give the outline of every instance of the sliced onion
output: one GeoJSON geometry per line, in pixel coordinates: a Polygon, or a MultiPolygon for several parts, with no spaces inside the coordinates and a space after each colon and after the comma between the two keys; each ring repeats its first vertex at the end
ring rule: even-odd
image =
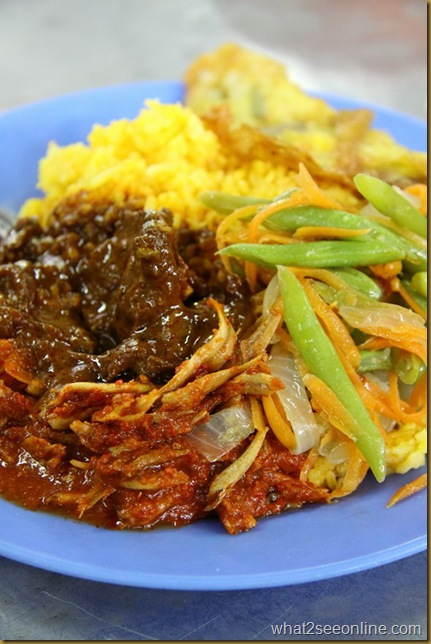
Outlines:
{"type": "Polygon", "coordinates": [[[272,348],[268,364],[272,375],[280,379],[284,385],[284,389],[277,392],[287,418],[291,424],[296,440],[296,448],[291,450],[293,454],[300,454],[314,447],[319,442],[320,432],[294,357],[285,350],[279,343],[272,348]]]}
{"type": "Polygon", "coordinates": [[[188,441],[210,461],[214,462],[235,447],[254,431],[255,427],[253,422],[251,410],[249,403],[245,402],[244,403],[224,409],[210,416],[208,421],[195,427],[187,436],[188,441]]]}
{"type": "Polygon", "coordinates": [[[326,457],[329,462],[333,465],[337,465],[345,462],[348,460],[350,453],[345,441],[338,440],[334,440],[330,442],[319,448],[319,455],[326,457]]]}
{"type": "MultiPolygon", "coordinates": [[[[262,305],[262,315],[264,319],[271,315],[271,311],[278,299],[281,297],[279,285],[278,275],[277,274],[272,277],[265,290],[262,305]]],[[[279,342],[280,337],[278,331],[275,331],[271,340],[269,344],[274,344],[279,342]]]]}
{"type": "Polygon", "coordinates": [[[371,302],[361,301],[356,304],[341,304],[339,307],[339,314],[352,326],[356,328],[375,326],[375,327],[393,329],[400,325],[405,324],[420,328],[424,328],[424,321],[422,317],[411,310],[396,304],[383,302],[371,302]]]}
{"type": "MultiPolygon", "coordinates": [[[[388,375],[387,371],[383,370],[376,370],[371,372],[364,372],[363,375],[364,378],[373,383],[383,391],[388,393],[390,389],[388,375]]],[[[390,432],[395,428],[396,424],[395,420],[386,416],[381,413],[378,414],[379,421],[381,425],[385,431],[390,432]]]]}
{"type": "Polygon", "coordinates": [[[262,313],[263,317],[267,316],[279,297],[280,297],[280,293],[279,282],[277,274],[272,277],[265,290],[262,307],[262,313]]]}

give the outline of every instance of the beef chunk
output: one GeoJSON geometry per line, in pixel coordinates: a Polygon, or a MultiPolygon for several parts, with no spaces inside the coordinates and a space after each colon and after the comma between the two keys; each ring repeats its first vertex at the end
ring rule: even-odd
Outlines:
{"type": "MultiPolygon", "coordinates": [[[[47,226],[42,228],[37,221],[20,219],[0,245],[0,337],[11,339],[24,357],[28,369],[48,386],[77,380],[104,381],[120,377],[131,378],[144,374],[156,383],[165,382],[181,362],[190,356],[211,334],[217,322],[213,310],[204,303],[215,292],[233,311],[243,296],[238,280],[220,274],[220,262],[212,269],[215,247],[213,237],[210,244],[198,244],[192,234],[179,233],[172,228],[172,214],[168,211],[148,212],[135,202],[124,206],[88,202],[77,196],[63,203],[53,213],[47,226]],[[206,271],[213,271],[212,287],[202,290],[203,278],[186,263],[178,248],[178,238],[182,239],[182,252],[199,267],[206,266],[206,271]]],[[[236,320],[239,324],[245,317],[240,313],[236,320]]]]}

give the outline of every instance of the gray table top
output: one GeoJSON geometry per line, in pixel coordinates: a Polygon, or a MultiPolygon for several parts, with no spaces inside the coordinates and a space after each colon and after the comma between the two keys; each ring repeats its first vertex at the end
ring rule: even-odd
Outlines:
{"type": "MultiPolygon", "coordinates": [[[[373,103],[424,119],[426,115],[426,4],[424,0],[264,0],[76,0],[0,0],[0,111],[58,94],[103,85],[154,79],[177,80],[196,56],[230,40],[268,52],[286,64],[292,77],[307,90],[323,91],[373,103]]],[[[0,638],[23,640],[145,640],[395,639],[426,639],[427,597],[426,553],[422,553],[367,571],[318,582],[275,588],[218,592],[159,590],[123,587],[79,579],[38,569],[7,559],[0,559],[0,638]],[[362,625],[362,635],[327,632],[320,635],[318,628],[325,625],[362,625]],[[292,634],[274,632],[274,625],[297,626],[292,634]],[[385,627],[388,632],[376,635],[370,625],[385,627]]]]}

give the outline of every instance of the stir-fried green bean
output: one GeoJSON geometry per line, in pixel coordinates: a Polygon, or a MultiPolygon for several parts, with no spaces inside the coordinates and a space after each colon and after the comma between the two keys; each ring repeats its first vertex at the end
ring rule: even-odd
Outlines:
{"type": "Polygon", "coordinates": [[[206,191],[200,195],[200,199],[205,206],[222,214],[228,214],[241,207],[258,204],[264,205],[272,202],[268,199],[251,197],[238,195],[232,195],[227,193],[216,191],[206,191]]]}
{"type": "Polygon", "coordinates": [[[315,289],[326,303],[331,305],[337,301],[337,295],[339,291],[332,286],[328,285],[327,283],[312,279],[311,281],[315,289]]]}
{"type": "Polygon", "coordinates": [[[307,226],[330,227],[351,230],[363,230],[365,234],[372,226],[371,222],[359,215],[353,214],[342,210],[330,209],[314,206],[305,205],[296,207],[283,209],[273,214],[265,220],[264,226],[274,230],[293,231],[299,228],[307,226]]]}
{"type": "Polygon", "coordinates": [[[355,288],[365,295],[376,300],[380,299],[383,293],[382,287],[372,278],[362,271],[352,267],[344,267],[346,268],[334,269],[331,271],[335,274],[350,286],[355,288]]]}
{"type": "Polygon", "coordinates": [[[392,369],[391,349],[389,348],[378,350],[360,350],[361,361],[357,370],[360,373],[377,370],[388,370],[392,369]]]}
{"type": "Polygon", "coordinates": [[[422,360],[414,354],[395,347],[392,350],[391,354],[393,367],[399,378],[402,382],[408,385],[413,385],[423,372],[425,366],[422,360]]]}
{"type": "Polygon", "coordinates": [[[381,213],[389,217],[398,225],[404,227],[425,238],[427,237],[427,220],[410,201],[393,187],[382,180],[373,176],[360,173],[354,177],[355,185],[361,194],[381,213]]]}
{"type": "Polygon", "coordinates": [[[405,278],[400,280],[402,285],[410,296],[416,303],[419,307],[425,311],[427,311],[427,298],[425,297],[414,288],[413,289],[412,282],[405,278]]]}
{"type": "MultiPolygon", "coordinates": [[[[332,228],[339,228],[349,230],[363,231],[363,235],[356,236],[355,241],[375,241],[386,245],[402,252],[405,267],[410,273],[427,270],[427,254],[425,249],[417,246],[411,241],[393,231],[379,223],[362,216],[344,211],[304,205],[292,208],[286,208],[269,216],[262,224],[265,228],[285,232],[292,232],[304,226],[312,226],[332,228]]],[[[201,194],[201,199],[205,205],[223,214],[228,214],[241,207],[251,205],[267,205],[270,201],[264,199],[234,195],[214,191],[201,194]]],[[[245,217],[245,219],[251,219],[252,215],[245,217]]]]}
{"type": "Polygon", "coordinates": [[[230,245],[218,252],[222,255],[231,256],[258,264],[265,267],[273,267],[277,265],[311,267],[316,268],[369,266],[404,259],[405,255],[404,251],[376,242],[340,241],[316,241],[314,242],[301,242],[289,244],[256,244],[242,243],[230,245]]]}
{"type": "Polygon", "coordinates": [[[363,272],[357,269],[349,267],[334,269],[328,269],[331,273],[335,274],[338,278],[344,282],[345,286],[337,288],[314,278],[313,283],[314,286],[324,300],[330,304],[337,302],[340,291],[346,290],[347,291],[357,291],[373,300],[380,300],[384,290],[370,277],[363,272]]]}
{"type": "Polygon", "coordinates": [[[394,347],[393,349],[388,348],[374,351],[360,350],[361,361],[357,371],[360,373],[377,370],[394,370],[403,384],[411,385],[415,384],[419,377],[424,372],[425,366],[420,358],[414,354],[394,347]]]}
{"type": "Polygon", "coordinates": [[[352,426],[348,428],[352,433],[357,445],[370,467],[374,475],[379,482],[383,481],[386,473],[385,454],[385,444],[379,430],[370,417],[359,395],[347,374],[334,346],[320,324],[301,284],[292,271],[281,265],[278,269],[279,282],[284,306],[284,317],[287,328],[294,342],[311,373],[321,379],[342,401],[346,409],[352,418],[352,426]]]}
{"type": "Polygon", "coordinates": [[[417,292],[421,297],[427,298],[427,271],[423,271],[419,272],[412,276],[411,285],[417,292]]]}
{"type": "Polygon", "coordinates": [[[302,226],[336,227],[351,230],[364,230],[364,234],[355,238],[359,241],[376,241],[405,252],[405,266],[410,272],[423,271],[427,269],[427,254],[425,249],[417,246],[411,241],[393,231],[379,223],[369,219],[363,216],[339,210],[334,210],[311,206],[300,206],[296,208],[284,209],[268,217],[263,224],[267,228],[284,231],[293,231],[302,226]]]}

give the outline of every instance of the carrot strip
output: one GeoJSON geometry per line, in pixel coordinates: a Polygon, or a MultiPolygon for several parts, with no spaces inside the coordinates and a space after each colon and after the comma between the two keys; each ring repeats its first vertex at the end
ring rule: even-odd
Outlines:
{"type": "Polygon", "coordinates": [[[306,267],[290,267],[290,270],[296,274],[299,278],[310,277],[327,284],[333,287],[337,290],[340,290],[346,287],[345,282],[333,272],[327,269],[306,267]]]}
{"type": "Polygon", "coordinates": [[[409,404],[401,399],[399,395],[398,382],[398,378],[396,372],[389,372],[388,375],[391,404],[396,411],[399,419],[404,423],[419,422],[426,416],[427,411],[426,404],[418,411],[413,411],[409,404]]]}
{"type": "Polygon", "coordinates": [[[258,239],[258,230],[260,225],[270,216],[278,212],[287,208],[292,208],[301,205],[307,204],[308,202],[307,198],[301,191],[297,190],[285,199],[270,204],[261,208],[252,219],[249,226],[248,241],[251,243],[255,243],[258,239]]]}
{"type": "Polygon", "coordinates": [[[405,190],[408,193],[419,198],[419,204],[418,209],[423,215],[427,215],[427,184],[421,184],[417,183],[407,187],[405,190]]]}
{"type": "Polygon", "coordinates": [[[295,178],[298,185],[308,198],[310,203],[317,206],[330,209],[340,209],[341,207],[337,201],[331,198],[322,191],[316,183],[303,163],[299,163],[299,171],[295,178]]]}
{"type": "Polygon", "coordinates": [[[335,489],[329,496],[330,500],[348,495],[355,491],[363,480],[368,470],[368,466],[366,462],[363,458],[357,446],[352,443],[347,443],[349,451],[349,457],[347,461],[347,469],[342,483],[340,487],[335,489]]]}
{"type": "Polygon", "coordinates": [[[361,359],[360,353],[344,323],[331,307],[329,307],[308,282],[304,280],[304,288],[316,314],[322,321],[338,353],[342,356],[346,356],[352,365],[356,368],[359,366],[361,359]]]}
{"type": "MultiPolygon", "coordinates": [[[[390,404],[387,393],[383,391],[373,383],[369,381],[364,382],[355,369],[346,359],[343,363],[348,374],[369,412],[374,414],[379,413],[394,420],[398,420],[390,404]]],[[[375,421],[378,426],[384,435],[386,433],[382,428],[380,423],[375,421]]]]}
{"type": "MultiPolygon", "coordinates": [[[[259,237],[259,227],[266,219],[275,213],[282,210],[307,203],[307,200],[300,191],[296,191],[286,199],[281,200],[264,207],[256,213],[249,225],[247,242],[252,243],[257,242],[259,237]]],[[[245,262],[245,271],[246,277],[252,291],[256,289],[258,266],[251,262],[245,262]]]]}
{"type": "Polygon", "coordinates": [[[355,435],[351,428],[357,425],[355,420],[334,392],[325,382],[315,375],[308,373],[303,378],[304,384],[311,394],[311,403],[314,409],[319,412],[321,416],[340,431],[351,440],[355,442],[355,435]]]}
{"type": "Polygon", "coordinates": [[[426,404],[427,398],[427,393],[428,381],[427,372],[425,371],[419,378],[417,382],[414,387],[409,399],[409,404],[413,407],[418,407],[422,406],[426,404]]]}
{"type": "Polygon", "coordinates": [[[217,239],[225,234],[227,229],[234,223],[246,217],[255,213],[258,207],[259,206],[255,204],[242,207],[235,210],[223,219],[218,226],[217,231],[217,239]]]}
{"type": "Polygon", "coordinates": [[[426,488],[427,486],[427,474],[425,473],[417,478],[413,481],[401,487],[397,492],[393,494],[386,507],[391,507],[398,502],[426,488]]]}
{"type": "MultiPolygon", "coordinates": [[[[237,209],[225,217],[218,226],[216,233],[216,242],[219,250],[226,246],[226,237],[228,229],[235,223],[241,220],[245,217],[256,212],[258,206],[255,204],[247,206],[237,209]]],[[[222,254],[221,258],[226,270],[232,273],[230,258],[222,254]]]]}
{"type": "Polygon", "coordinates": [[[276,395],[270,396],[263,396],[262,400],[264,411],[271,429],[280,442],[286,447],[290,449],[294,448],[296,444],[295,436],[288,420],[282,416],[276,402],[276,395]]]}
{"type": "Polygon", "coordinates": [[[377,337],[371,337],[362,344],[361,348],[372,349],[377,349],[389,347],[398,347],[419,356],[426,365],[427,363],[427,332],[426,328],[414,327],[400,323],[395,329],[390,329],[379,327],[373,325],[369,327],[365,325],[361,325],[361,331],[377,337]]]}
{"type": "Polygon", "coordinates": [[[427,311],[420,306],[410,295],[408,292],[400,282],[397,286],[397,291],[408,305],[414,312],[418,314],[427,322],[427,311]]]}
{"type": "Polygon", "coordinates": [[[261,231],[259,238],[259,243],[274,243],[285,244],[298,243],[298,241],[294,239],[286,233],[278,233],[271,231],[261,231]]]}
{"type": "Polygon", "coordinates": [[[360,236],[370,231],[370,229],[362,229],[356,230],[336,227],[322,226],[304,226],[297,228],[292,237],[309,238],[309,237],[327,239],[328,237],[347,238],[360,236]]]}

